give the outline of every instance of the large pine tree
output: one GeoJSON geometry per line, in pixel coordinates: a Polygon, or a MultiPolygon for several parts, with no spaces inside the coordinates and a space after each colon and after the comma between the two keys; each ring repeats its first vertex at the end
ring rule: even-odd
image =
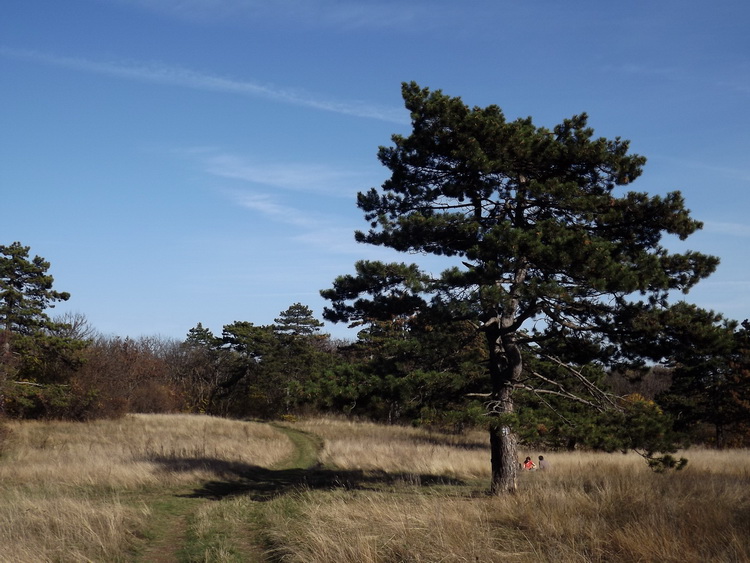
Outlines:
{"type": "Polygon", "coordinates": [[[628,343],[632,330],[646,331],[651,314],[668,307],[668,295],[674,290],[685,292],[715,269],[718,259],[695,252],[669,253],[662,244],[663,234],[684,239],[701,227],[685,207],[679,191],[660,196],[618,191],[640,176],[645,158],[628,154],[629,142],[594,137],[584,114],[567,119],[551,130],[535,126],[530,118],[507,121],[498,106],[469,108],[459,99],[409,83],[401,90],[413,124],[410,136],[393,135],[393,146],[379,148],[379,160],[392,172],[381,188],[358,194],[358,203],[371,227],[367,232],[356,232],[356,240],[412,254],[447,256],[454,264],[435,278],[413,264],[356,263],[356,274],[338,277],[332,289],[321,292],[332,303],[323,316],[332,321],[362,321],[428,314],[445,320],[470,319],[486,340],[491,391],[488,400],[493,493],[516,490],[517,438],[509,425],[514,409],[514,392],[538,383],[541,389],[595,406],[623,407],[588,384],[581,366],[594,361],[600,365],[649,355],[648,350],[628,343]],[[523,358],[531,355],[559,368],[594,396],[586,399],[561,387],[552,375],[529,369],[523,358]]]}

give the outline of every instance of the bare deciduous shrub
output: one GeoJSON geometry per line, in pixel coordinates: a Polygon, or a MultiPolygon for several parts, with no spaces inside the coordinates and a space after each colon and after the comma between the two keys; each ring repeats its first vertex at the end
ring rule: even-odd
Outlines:
{"type": "Polygon", "coordinates": [[[98,337],[88,348],[86,361],[75,377],[76,384],[82,389],[95,395],[96,401],[91,410],[93,418],[120,416],[126,412],[161,413],[178,412],[182,408],[183,400],[173,384],[173,369],[168,360],[167,354],[172,342],[158,337],[145,337],[137,339],[106,338],[98,337]]]}

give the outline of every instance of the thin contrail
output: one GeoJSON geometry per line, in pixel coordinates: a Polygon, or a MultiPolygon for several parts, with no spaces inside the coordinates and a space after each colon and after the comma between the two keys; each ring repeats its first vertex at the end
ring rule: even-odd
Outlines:
{"type": "Polygon", "coordinates": [[[21,59],[81,71],[127,79],[175,86],[200,90],[242,95],[263,98],[283,103],[341,114],[397,123],[405,123],[404,110],[381,106],[364,102],[341,101],[318,98],[312,95],[298,90],[281,88],[207,74],[184,68],[154,63],[145,64],[141,63],[104,62],[75,57],[67,57],[34,51],[0,47],[0,55],[8,58],[21,59]]]}

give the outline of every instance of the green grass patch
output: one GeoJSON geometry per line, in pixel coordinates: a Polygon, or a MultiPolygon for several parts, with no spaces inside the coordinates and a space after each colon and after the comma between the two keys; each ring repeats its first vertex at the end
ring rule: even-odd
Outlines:
{"type": "Polygon", "coordinates": [[[280,463],[275,466],[276,468],[291,469],[305,469],[315,466],[319,461],[319,454],[323,446],[323,442],[321,438],[312,434],[280,424],[272,424],[272,426],[287,436],[294,446],[294,452],[291,458],[280,463]]]}

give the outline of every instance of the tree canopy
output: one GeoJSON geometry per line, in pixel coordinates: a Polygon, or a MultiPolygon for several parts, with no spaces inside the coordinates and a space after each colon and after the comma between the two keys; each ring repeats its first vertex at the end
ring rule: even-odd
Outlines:
{"type": "Polygon", "coordinates": [[[641,175],[645,157],[628,154],[628,140],[595,138],[586,114],[575,115],[551,129],[535,126],[530,118],[508,121],[498,106],[470,108],[460,99],[410,83],[402,86],[403,99],[411,115],[412,133],[392,136],[393,146],[379,148],[378,158],[391,174],[381,187],[359,194],[357,202],[371,228],[354,234],[359,242],[389,247],[413,255],[444,255],[452,264],[436,277],[416,264],[359,261],[354,275],[339,276],[322,295],[332,302],[323,315],[330,321],[367,322],[377,319],[432,317],[433,322],[471,321],[485,338],[490,386],[488,400],[494,493],[516,489],[516,436],[509,426],[514,410],[514,393],[521,389],[542,391],[624,413],[626,407],[597,390],[580,367],[593,362],[603,366],[652,358],[646,336],[661,330],[653,320],[670,307],[670,293],[685,292],[715,270],[719,259],[693,251],[670,253],[662,242],[665,235],[685,239],[703,225],[692,218],[679,191],[653,196],[641,192],[621,190],[641,175]],[[573,378],[578,389],[562,388],[561,373],[573,378]]]}
{"type": "Polygon", "coordinates": [[[68,300],[70,296],[68,292],[59,292],[52,289],[54,279],[47,272],[51,264],[39,256],[29,257],[30,246],[22,246],[20,242],[15,242],[8,246],[0,246],[0,324],[6,333],[30,334],[50,326],[50,320],[46,313],[46,309],[54,306],[55,302],[68,300]]]}
{"type": "Polygon", "coordinates": [[[33,405],[32,411],[45,412],[45,408],[38,408],[40,402],[53,401],[62,404],[70,401],[72,397],[70,389],[65,386],[74,369],[81,363],[80,353],[87,343],[71,335],[72,326],[63,322],[55,322],[47,315],[47,310],[54,307],[57,302],[69,299],[70,294],[53,290],[54,279],[48,272],[51,264],[40,256],[30,257],[30,247],[15,242],[10,245],[0,245],[0,414],[17,403],[33,405]]]}
{"type": "Polygon", "coordinates": [[[319,333],[324,324],[315,318],[311,309],[307,306],[300,303],[294,303],[277,317],[274,321],[274,328],[277,333],[286,334],[292,336],[310,336],[319,333]]]}

